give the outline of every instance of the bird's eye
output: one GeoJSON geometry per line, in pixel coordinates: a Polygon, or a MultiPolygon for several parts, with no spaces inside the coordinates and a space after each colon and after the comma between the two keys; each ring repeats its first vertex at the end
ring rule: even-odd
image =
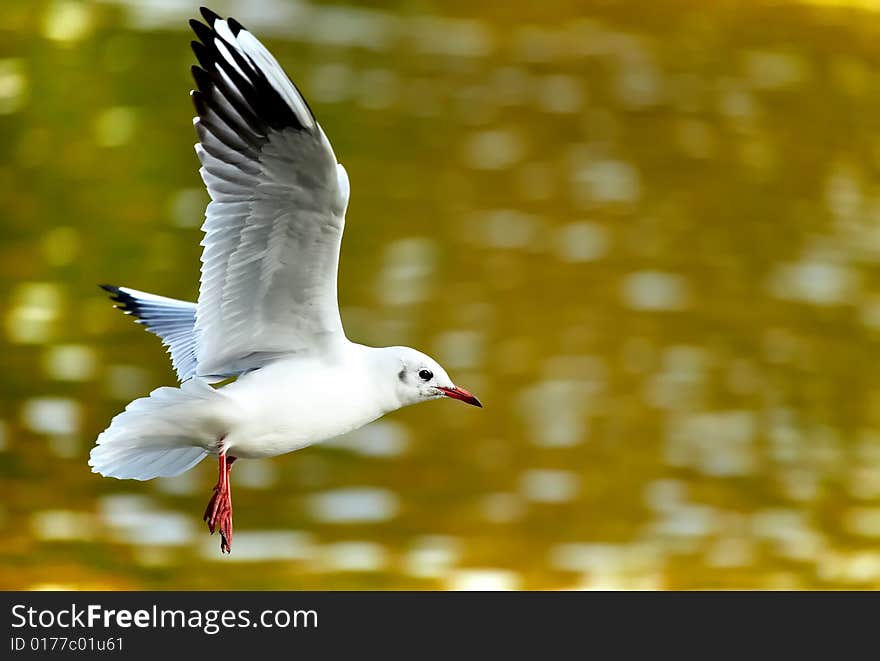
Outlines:
{"type": "Polygon", "coordinates": [[[423,369],[418,372],[418,376],[424,381],[430,381],[433,377],[433,373],[429,370],[423,369]]]}

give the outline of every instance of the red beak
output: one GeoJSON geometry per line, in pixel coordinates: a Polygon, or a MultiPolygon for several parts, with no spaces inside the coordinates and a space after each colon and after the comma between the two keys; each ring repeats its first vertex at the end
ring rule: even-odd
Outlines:
{"type": "Polygon", "coordinates": [[[447,388],[438,386],[437,389],[442,392],[445,396],[462,401],[468,404],[482,408],[482,405],[478,399],[470,392],[462,388],[457,387],[447,388]]]}

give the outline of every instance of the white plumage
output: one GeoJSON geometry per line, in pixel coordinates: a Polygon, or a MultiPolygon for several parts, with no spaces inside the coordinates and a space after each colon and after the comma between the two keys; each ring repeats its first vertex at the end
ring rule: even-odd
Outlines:
{"type": "Polygon", "coordinates": [[[224,20],[206,9],[201,10],[208,24],[190,22],[200,41],[192,45],[201,66],[192,68],[198,90],[191,92],[198,114],[194,121],[201,175],[211,197],[205,218],[199,299],[196,304],[120,287],[105,286],[122,309],[164,340],[182,384],[179,388],[163,387],[130,404],[98,438],[89,460],[94,472],[113,477],[143,480],[182,473],[210,454],[219,458],[220,477],[205,518],[212,532],[218,525],[222,534],[221,549],[228,551],[232,532],[229,468],[237,458],[273,457],[349,431],[402,406],[445,396],[480,405],[474,396],[453,384],[442,367],[426,355],[405,347],[372,348],[350,342],[344,334],[337,303],[337,269],[349,193],[348,177],[303,97],[268,50],[234,19],[224,20]],[[209,384],[235,375],[236,380],[217,390],[209,384]]]}

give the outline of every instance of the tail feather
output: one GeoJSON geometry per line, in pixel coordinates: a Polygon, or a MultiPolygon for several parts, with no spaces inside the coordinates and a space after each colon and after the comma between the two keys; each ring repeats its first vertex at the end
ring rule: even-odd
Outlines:
{"type": "Polygon", "coordinates": [[[196,304],[189,302],[155,295],[125,287],[118,287],[110,285],[99,285],[103,289],[111,294],[111,299],[117,303],[116,307],[129,315],[135,317],[136,323],[143,324],[148,331],[160,337],[167,348],[180,381],[184,381],[195,375],[197,370],[195,324],[196,304]]]}
{"type": "MultiPolygon", "coordinates": [[[[109,477],[121,479],[148,480],[157,477],[170,477],[178,475],[192,468],[200,462],[207,455],[203,450],[196,448],[181,448],[160,450],[149,450],[130,448],[129,453],[109,459],[99,457],[94,461],[103,461],[105,465],[103,469],[93,465],[93,471],[109,477]]],[[[99,454],[93,451],[93,455],[99,454]]]]}
{"type": "Polygon", "coordinates": [[[91,451],[89,462],[93,472],[121,479],[147,480],[156,477],[171,477],[190,469],[202,460],[216,438],[223,406],[222,395],[201,379],[190,379],[179,388],[164,387],[154,390],[149,396],[135,400],[113,419],[109,427],[98,437],[96,446],[91,451]]]}

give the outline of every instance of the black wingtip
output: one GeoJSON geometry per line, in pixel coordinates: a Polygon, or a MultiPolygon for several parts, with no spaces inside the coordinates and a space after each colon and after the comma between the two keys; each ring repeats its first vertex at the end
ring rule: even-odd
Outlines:
{"type": "Polygon", "coordinates": [[[218,20],[222,20],[221,17],[210,9],[202,5],[199,10],[201,14],[208,23],[209,25],[213,26],[214,21],[218,20]]]}
{"type": "Polygon", "coordinates": [[[114,307],[120,307],[125,310],[129,298],[131,298],[121,290],[121,288],[113,285],[105,284],[98,284],[99,287],[109,293],[112,301],[122,304],[114,307]]]}
{"type": "Polygon", "coordinates": [[[191,74],[199,90],[203,92],[211,89],[212,83],[210,76],[204,69],[196,65],[191,65],[191,74]]]}
{"type": "Polygon", "coordinates": [[[227,19],[227,23],[234,36],[236,36],[242,31],[247,29],[235,19],[231,17],[227,19]]]}
{"type": "Polygon", "coordinates": [[[195,108],[199,116],[202,117],[208,113],[208,107],[203,94],[200,90],[192,90],[190,95],[195,108]]]}
{"type": "Polygon", "coordinates": [[[99,287],[111,294],[110,299],[117,305],[113,306],[125,313],[139,317],[140,307],[136,298],[125,292],[119,287],[106,284],[98,284],[99,287]]]}
{"type": "Polygon", "coordinates": [[[113,285],[105,284],[99,284],[98,286],[110,294],[110,297],[114,302],[122,304],[123,309],[131,297],[121,290],[121,288],[113,285]]]}
{"type": "Polygon", "coordinates": [[[191,48],[201,66],[206,70],[212,68],[213,64],[213,60],[209,50],[204,44],[199,41],[191,41],[191,48]]]}
{"type": "MultiPolygon", "coordinates": [[[[306,128],[296,112],[277,89],[268,81],[266,72],[250,58],[244,55],[238,47],[225,48],[226,40],[218,34],[214,28],[217,20],[224,20],[212,11],[202,7],[201,12],[208,25],[192,18],[189,23],[198,41],[192,41],[191,46],[198,62],[207,75],[193,73],[197,87],[206,95],[202,98],[197,92],[191,95],[202,120],[210,109],[224,120],[231,119],[235,124],[236,118],[224,115],[224,106],[212,103],[211,91],[218,86],[239,115],[248,115],[243,118],[257,138],[264,139],[266,127],[278,130],[289,128],[300,130],[306,128]],[[237,104],[238,97],[242,97],[247,101],[237,104]],[[234,93],[228,93],[230,85],[234,93]]],[[[226,24],[234,34],[239,34],[246,28],[233,19],[228,19],[226,24]]],[[[313,120],[315,115],[302,95],[291,82],[304,104],[313,120]]],[[[229,125],[234,130],[242,127],[229,125]]]]}
{"type": "Polygon", "coordinates": [[[190,19],[189,24],[191,28],[198,38],[206,45],[211,44],[215,34],[212,28],[194,19],[190,19]]]}

